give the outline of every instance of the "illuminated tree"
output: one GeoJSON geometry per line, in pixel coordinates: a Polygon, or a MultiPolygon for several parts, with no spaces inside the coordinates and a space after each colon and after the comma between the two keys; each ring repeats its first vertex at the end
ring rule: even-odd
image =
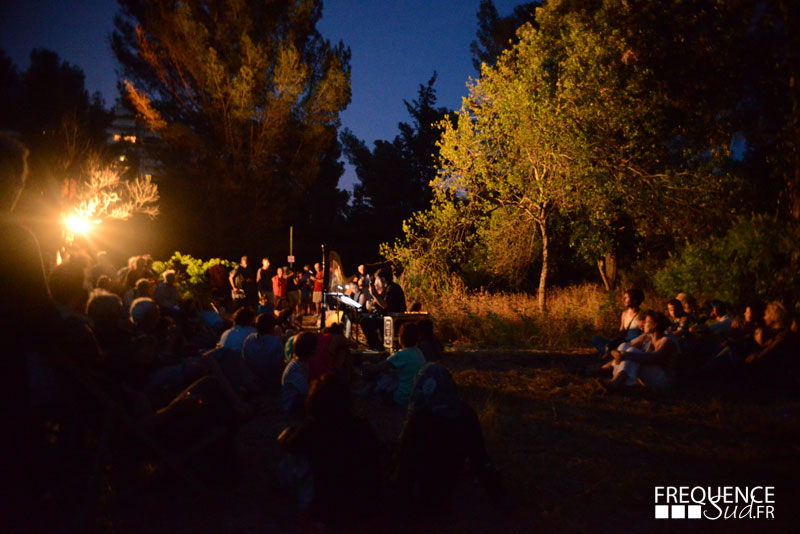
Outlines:
{"type": "Polygon", "coordinates": [[[539,259],[538,299],[541,310],[545,307],[551,243],[555,223],[583,229],[594,237],[595,254],[612,245],[614,223],[622,213],[629,213],[641,231],[648,231],[677,207],[696,214],[712,203],[721,183],[707,171],[679,161],[668,161],[668,147],[663,141],[663,116],[658,93],[648,89],[653,82],[652,72],[638,62],[623,34],[582,12],[566,13],[544,8],[537,16],[538,30],[527,24],[518,31],[519,42],[503,54],[495,67],[483,66],[480,79],[473,83],[454,124],[443,120],[438,177],[434,184],[436,200],[430,213],[419,215],[408,224],[406,239],[386,253],[401,264],[411,253],[444,271],[459,262],[472,262],[511,283],[525,277],[530,264],[539,259]],[[451,243],[461,237],[459,246],[451,243]]]}
{"type": "Polygon", "coordinates": [[[127,220],[138,214],[156,218],[159,213],[159,203],[160,197],[157,185],[148,176],[124,179],[125,169],[116,164],[104,164],[99,156],[93,155],[87,165],[81,179],[64,179],[61,199],[64,228],[62,236],[67,244],[71,244],[76,234],[88,234],[93,225],[113,220],[127,220]]]}
{"type": "Polygon", "coordinates": [[[337,142],[338,113],[350,102],[349,50],[322,39],[314,26],[321,16],[322,3],[314,0],[282,0],[267,2],[253,0],[170,2],[158,0],[119,0],[122,10],[116,19],[112,46],[123,68],[125,93],[141,118],[159,135],[164,148],[158,154],[166,173],[164,193],[173,215],[192,228],[193,240],[207,238],[206,247],[233,253],[248,245],[262,244],[267,234],[285,224],[297,203],[317,182],[321,165],[337,142]]]}
{"type": "Polygon", "coordinates": [[[126,220],[138,213],[155,218],[159,212],[158,204],[159,198],[158,188],[149,177],[138,177],[132,180],[124,180],[120,177],[125,172],[114,165],[102,165],[96,158],[90,162],[86,180],[77,184],[74,190],[67,199],[72,205],[68,212],[92,222],[98,222],[109,219],[126,220]]]}

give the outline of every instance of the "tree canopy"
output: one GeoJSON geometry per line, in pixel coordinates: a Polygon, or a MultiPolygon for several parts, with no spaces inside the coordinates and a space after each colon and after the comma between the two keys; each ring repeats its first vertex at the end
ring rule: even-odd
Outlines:
{"type": "MultiPolygon", "coordinates": [[[[747,49],[780,26],[780,11],[764,10],[755,2],[732,6],[696,2],[549,2],[536,11],[536,25],[525,24],[517,32],[517,43],[503,53],[495,66],[484,65],[453,124],[443,121],[434,208],[407,221],[405,238],[384,252],[413,273],[483,270],[513,286],[526,278],[528,265],[539,260],[539,302],[544,305],[552,237],[571,242],[576,253],[587,259],[614,259],[624,240],[637,239],[639,252],[665,255],[685,241],[724,231],[743,206],[758,207],[746,195],[757,183],[775,191],[770,182],[742,169],[761,145],[756,122],[750,122],[753,111],[767,105],[749,92],[755,80],[734,66],[738,60],[763,72],[763,60],[747,49]],[[733,153],[739,137],[748,148],[733,153]]],[[[769,53],[779,58],[785,44],[774,46],[769,53]]],[[[780,87],[780,74],[769,77],[780,87]]],[[[792,101],[785,92],[779,102],[792,101]]]]}
{"type": "MultiPolygon", "coordinates": [[[[197,249],[234,254],[269,242],[274,231],[287,226],[294,219],[301,200],[313,190],[342,200],[335,187],[339,176],[319,182],[321,174],[342,172],[336,164],[338,115],[350,101],[350,54],[343,44],[332,45],[314,28],[321,15],[322,3],[316,0],[281,0],[267,3],[254,0],[171,2],[155,0],[119,0],[121,10],[116,18],[112,46],[121,65],[125,93],[131,105],[160,138],[159,158],[164,170],[163,195],[175,217],[173,228],[190,226],[197,249]],[[315,184],[327,185],[322,193],[315,184]]],[[[327,209],[335,209],[341,205],[330,202],[327,209]]]]}
{"type": "Polygon", "coordinates": [[[471,43],[470,50],[473,55],[472,63],[476,70],[480,72],[482,63],[493,66],[504,50],[516,43],[516,33],[518,28],[527,22],[535,23],[534,10],[542,4],[541,0],[523,3],[515,7],[511,14],[501,17],[498,12],[492,0],[481,0],[477,16],[478,21],[477,40],[471,43]]]}
{"type": "Polygon", "coordinates": [[[29,202],[46,197],[52,201],[53,192],[58,190],[65,179],[78,179],[86,170],[87,163],[91,156],[105,151],[106,130],[111,118],[99,93],[89,94],[84,85],[85,76],[80,68],[61,60],[55,52],[43,49],[34,49],[30,54],[31,64],[23,72],[0,50],[0,114],[2,118],[2,128],[18,132],[21,140],[30,150],[30,178],[26,193],[29,202]]]}

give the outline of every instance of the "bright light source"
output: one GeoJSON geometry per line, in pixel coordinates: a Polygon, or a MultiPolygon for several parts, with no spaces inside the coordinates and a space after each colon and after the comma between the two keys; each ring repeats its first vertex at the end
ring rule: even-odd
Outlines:
{"type": "Polygon", "coordinates": [[[90,227],[90,223],[87,219],[77,216],[73,215],[68,217],[65,221],[66,226],[69,231],[76,234],[85,234],[89,231],[90,227]]]}

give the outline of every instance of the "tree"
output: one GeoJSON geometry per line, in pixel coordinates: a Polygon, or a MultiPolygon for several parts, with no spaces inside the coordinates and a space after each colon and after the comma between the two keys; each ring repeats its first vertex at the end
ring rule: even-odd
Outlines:
{"type": "Polygon", "coordinates": [[[285,228],[293,211],[319,178],[321,164],[337,141],[338,114],[350,101],[349,49],[325,41],[314,27],[321,16],[322,3],[315,0],[282,0],[264,3],[255,0],[172,2],[153,0],[120,0],[121,10],[116,18],[112,46],[123,70],[125,95],[151,129],[160,135],[162,145],[158,155],[164,167],[164,210],[169,202],[173,217],[192,229],[193,240],[205,236],[196,246],[235,255],[247,247],[263,246],[275,230],[285,228]]]}
{"type": "Polygon", "coordinates": [[[425,85],[420,84],[416,99],[411,102],[403,101],[411,118],[411,123],[402,122],[397,126],[400,132],[393,141],[377,140],[371,150],[347,129],[341,136],[345,155],[355,168],[359,181],[355,186],[349,220],[369,249],[376,251],[380,243],[390,241],[400,236],[402,231],[402,222],[415,212],[428,209],[433,194],[429,185],[437,173],[434,165],[437,148],[438,130],[436,126],[448,112],[445,108],[436,106],[437,99],[435,90],[436,72],[425,85]]]}
{"type": "Polygon", "coordinates": [[[84,85],[85,76],[80,68],[60,60],[56,53],[41,48],[31,51],[31,63],[27,70],[21,73],[8,57],[0,51],[0,83],[2,99],[3,128],[19,132],[21,141],[30,149],[30,181],[26,193],[28,200],[45,197],[54,201],[50,192],[57,191],[64,179],[79,179],[86,173],[88,160],[106,151],[106,127],[110,124],[111,116],[98,92],[90,96],[84,85]]]}
{"type": "MultiPolygon", "coordinates": [[[[444,223],[443,213],[459,213],[458,228],[469,229],[473,258],[483,262],[486,269],[512,283],[537,257],[541,263],[538,286],[539,307],[544,311],[554,223],[563,220],[596,234],[595,247],[607,247],[613,239],[613,227],[624,212],[630,214],[639,232],[648,235],[677,208],[699,216],[712,206],[722,182],[704,165],[696,164],[697,156],[675,161],[670,155],[671,146],[663,141],[665,119],[658,92],[651,91],[653,72],[635,59],[626,38],[604,20],[582,11],[565,13],[546,7],[537,12],[538,30],[527,24],[518,31],[519,42],[504,53],[494,68],[484,65],[480,79],[472,85],[454,124],[443,121],[438,176],[434,184],[437,198],[431,213],[416,218],[406,240],[388,254],[395,258],[403,257],[403,248],[415,248],[419,235],[428,244],[437,242],[424,236],[432,232],[451,232],[426,223],[425,218],[444,223]]],[[[426,261],[446,266],[456,257],[441,256],[442,249],[426,256],[426,261]]],[[[463,248],[444,249],[464,257],[463,248]]]]}
{"type": "Polygon", "coordinates": [[[470,43],[470,50],[473,56],[472,62],[477,72],[481,72],[481,64],[485,63],[490,66],[494,66],[502,52],[517,42],[516,32],[518,28],[528,21],[535,25],[535,9],[543,4],[541,0],[521,4],[515,7],[512,13],[501,18],[492,0],[481,0],[477,17],[478,21],[477,40],[470,43]]]}

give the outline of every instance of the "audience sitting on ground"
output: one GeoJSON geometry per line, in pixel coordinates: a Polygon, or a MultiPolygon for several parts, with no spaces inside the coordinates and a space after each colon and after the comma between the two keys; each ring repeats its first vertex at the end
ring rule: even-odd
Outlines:
{"type": "Polygon", "coordinates": [[[295,323],[295,318],[292,305],[286,298],[278,298],[278,304],[275,310],[276,324],[285,332],[298,329],[295,323]]]}
{"type": "Polygon", "coordinates": [[[163,281],[156,286],[153,297],[163,313],[168,310],[174,313],[179,307],[179,296],[178,291],[175,285],[176,279],[175,271],[171,270],[167,270],[162,273],[163,281]]]}
{"type": "Polygon", "coordinates": [[[276,334],[275,316],[270,313],[262,313],[257,316],[255,322],[256,333],[248,335],[243,344],[242,357],[248,366],[265,387],[269,389],[276,389],[280,384],[284,363],[283,341],[276,334]]]}
{"type": "Polygon", "coordinates": [[[708,310],[708,318],[704,319],[702,315],[697,322],[691,326],[689,330],[691,335],[688,339],[686,345],[686,351],[695,361],[706,362],[714,355],[718,354],[726,345],[731,329],[732,319],[727,312],[727,305],[721,301],[715,299],[707,302],[704,307],[708,310]]]}
{"type": "Polygon", "coordinates": [[[217,346],[221,348],[229,349],[237,353],[241,354],[242,349],[245,339],[252,334],[257,333],[257,329],[252,326],[254,315],[252,309],[246,305],[237,310],[233,315],[234,326],[224,332],[221,336],[217,346]]]}
{"type": "Polygon", "coordinates": [[[748,369],[752,369],[754,374],[761,378],[774,379],[782,383],[789,383],[797,385],[799,363],[797,359],[799,352],[797,332],[792,331],[790,317],[785,307],[780,302],[771,302],[766,307],[764,314],[765,329],[761,333],[756,335],[756,341],[761,349],[746,356],[745,363],[748,369]]]}
{"type": "Polygon", "coordinates": [[[753,338],[758,330],[763,329],[765,325],[763,317],[765,311],[765,307],[763,303],[756,301],[752,301],[746,306],[742,316],[738,316],[734,318],[731,324],[731,329],[729,336],[734,339],[747,338],[753,338]]]}
{"type": "Polygon", "coordinates": [[[126,291],[136,286],[137,282],[141,279],[152,279],[148,276],[150,272],[147,268],[147,259],[143,256],[135,257],[135,267],[125,275],[125,279],[123,283],[123,290],[126,291]]]}
{"type": "Polygon", "coordinates": [[[257,314],[262,314],[267,313],[274,316],[274,307],[272,303],[270,298],[271,294],[264,293],[259,295],[259,304],[257,308],[257,314]]]}
{"type": "Polygon", "coordinates": [[[96,256],[96,263],[88,270],[87,280],[90,285],[98,288],[97,283],[101,276],[113,280],[116,276],[117,271],[113,266],[106,251],[99,251],[96,256]]]}
{"type": "Polygon", "coordinates": [[[423,365],[416,377],[410,398],[408,413],[400,438],[400,445],[393,477],[406,506],[440,509],[452,493],[467,460],[483,485],[492,497],[500,497],[504,491],[498,472],[493,468],[486,450],[480,425],[474,409],[459,398],[455,384],[449,372],[439,364],[430,362],[423,365]]]}
{"type": "Polygon", "coordinates": [[[284,370],[281,380],[280,407],[283,412],[293,417],[302,416],[306,397],[309,391],[308,368],[308,362],[316,352],[317,344],[317,335],[309,332],[303,332],[294,337],[293,346],[293,357],[284,370]]]}
{"type": "Polygon", "coordinates": [[[418,322],[420,337],[419,347],[422,352],[427,362],[435,362],[441,360],[443,353],[443,347],[441,343],[435,336],[433,322],[429,319],[424,319],[418,322]]]}
{"type": "Polygon", "coordinates": [[[84,272],[81,266],[72,262],[65,262],[54,268],[49,277],[48,284],[52,298],[60,314],[62,319],[72,318],[80,320],[88,324],[88,319],[82,314],[88,299],[88,294],[83,285],[84,277],[84,272]]]}
{"type": "Polygon", "coordinates": [[[349,384],[351,367],[349,347],[341,324],[337,323],[326,328],[318,335],[317,348],[308,365],[309,373],[309,380],[312,381],[326,374],[335,373],[349,384]]]}
{"type": "Polygon", "coordinates": [[[617,336],[613,339],[609,339],[599,336],[593,336],[591,343],[598,351],[601,357],[607,357],[612,349],[616,348],[621,342],[630,341],[641,335],[643,317],[640,307],[644,300],[644,294],[639,288],[629,288],[623,295],[623,304],[625,308],[621,315],[620,326],[617,336]]]}
{"type": "Polygon", "coordinates": [[[674,297],[681,302],[685,313],[689,319],[688,320],[690,326],[700,320],[698,316],[699,310],[696,299],[692,296],[682,292],[674,297]]]}
{"type": "Polygon", "coordinates": [[[690,319],[684,310],[681,301],[677,299],[671,299],[667,304],[668,318],[670,322],[669,331],[678,338],[684,338],[689,335],[690,319]]]}
{"type": "Polygon", "coordinates": [[[153,286],[151,281],[145,278],[141,278],[136,283],[134,287],[125,292],[123,299],[124,310],[129,310],[133,301],[139,298],[152,298],[153,294],[153,286]]]}
{"type": "Polygon", "coordinates": [[[707,303],[709,310],[709,323],[699,323],[692,326],[689,330],[694,334],[702,334],[707,332],[719,339],[725,337],[730,331],[732,322],[732,318],[727,312],[727,305],[723,302],[719,300],[712,300],[707,303]]]}
{"type": "Polygon", "coordinates": [[[419,340],[419,326],[415,323],[403,323],[398,334],[401,350],[382,361],[364,366],[363,375],[367,383],[366,392],[374,391],[396,405],[405,406],[411,393],[416,374],[425,362],[425,357],[418,346],[419,340]]]}
{"type": "Polygon", "coordinates": [[[287,428],[278,438],[282,451],[287,454],[280,464],[280,471],[297,496],[297,505],[302,514],[303,531],[324,532],[370,532],[379,531],[375,522],[381,506],[381,468],[378,441],[370,425],[364,420],[354,415],[352,398],[347,383],[336,375],[324,375],[313,382],[306,400],[306,418],[299,426],[287,428]]]}
{"type": "Polygon", "coordinates": [[[101,289],[105,291],[113,294],[115,289],[114,285],[113,280],[109,277],[105,275],[100,275],[95,284],[95,289],[101,289]]]}
{"type": "Polygon", "coordinates": [[[611,350],[612,360],[602,367],[612,371],[612,378],[608,385],[612,389],[635,386],[639,382],[646,387],[658,390],[665,390],[671,388],[674,384],[676,371],[675,367],[676,359],[679,350],[676,341],[665,333],[669,322],[663,314],[649,310],[645,313],[644,328],[644,334],[629,342],[623,343],[619,348],[611,350]]]}

